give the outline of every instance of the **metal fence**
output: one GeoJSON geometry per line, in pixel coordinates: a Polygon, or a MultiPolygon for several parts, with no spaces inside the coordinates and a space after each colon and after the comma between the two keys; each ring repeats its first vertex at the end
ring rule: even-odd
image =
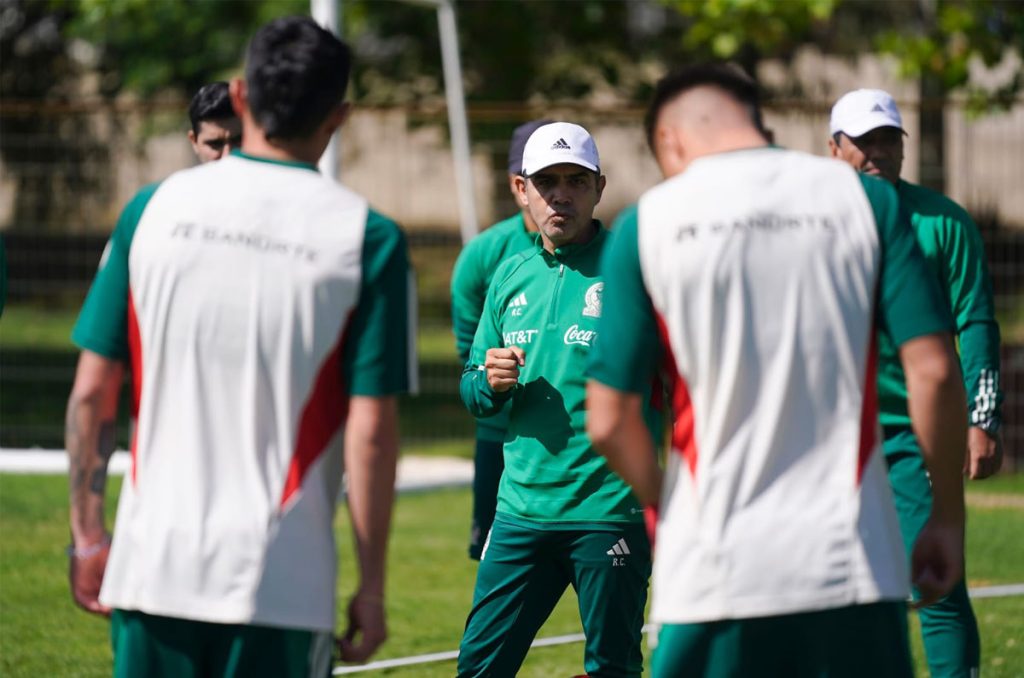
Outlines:
{"type": "MultiPolygon", "coordinates": [[[[141,107],[81,106],[57,110],[0,104],[0,230],[5,236],[9,268],[8,306],[0,325],[0,447],[62,446],[63,410],[73,375],[75,354],[67,335],[120,207],[139,186],[191,163],[179,102],[141,107]],[[46,122],[26,131],[24,117],[31,114],[46,122]]],[[[347,127],[342,137],[342,180],[370,197],[373,205],[407,226],[420,292],[422,394],[402,403],[402,428],[405,441],[423,445],[469,438],[473,426],[458,400],[457,388],[459,369],[450,335],[448,285],[459,242],[450,160],[445,139],[443,112],[391,109],[365,111],[347,127]]],[[[985,239],[1003,334],[1004,436],[1012,468],[1024,446],[1024,217],[1018,185],[1024,173],[1024,155],[1005,150],[1024,147],[1024,116],[1019,112],[976,121],[954,108],[947,115],[947,188],[974,213],[985,239]]],[[[549,117],[578,120],[595,132],[610,185],[597,216],[607,220],[659,179],[640,132],[641,110],[628,108],[611,110],[564,110],[545,113],[549,117]]],[[[517,124],[540,114],[524,108],[495,107],[471,109],[476,195],[481,222],[489,223],[514,211],[504,170],[508,132],[517,124]]],[[[779,144],[822,153],[827,139],[827,105],[784,101],[769,109],[767,118],[779,144]]],[[[909,139],[908,164],[917,155],[909,139]]]]}

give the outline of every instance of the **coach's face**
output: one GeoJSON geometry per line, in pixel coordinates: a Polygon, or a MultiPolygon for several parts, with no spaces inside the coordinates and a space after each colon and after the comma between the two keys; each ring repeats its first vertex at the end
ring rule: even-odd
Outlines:
{"type": "Polygon", "coordinates": [[[591,235],[590,228],[595,207],[599,202],[606,183],[605,177],[578,165],[563,163],[539,170],[529,177],[518,177],[515,182],[516,194],[521,206],[526,208],[539,229],[546,244],[556,247],[586,239],[591,235]]]}
{"type": "Polygon", "coordinates": [[[904,157],[903,132],[897,127],[879,127],[855,138],[850,137],[841,132],[829,141],[830,150],[833,156],[845,161],[859,171],[878,176],[894,184],[898,183],[904,157]]]}

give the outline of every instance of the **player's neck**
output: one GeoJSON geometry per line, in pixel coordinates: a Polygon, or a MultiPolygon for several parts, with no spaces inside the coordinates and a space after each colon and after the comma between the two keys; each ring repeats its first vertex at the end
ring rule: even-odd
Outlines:
{"type": "Polygon", "coordinates": [[[258,157],[288,162],[298,162],[316,165],[324,150],[322,145],[307,139],[295,140],[270,140],[261,134],[248,134],[243,137],[241,149],[246,154],[258,157]]]}

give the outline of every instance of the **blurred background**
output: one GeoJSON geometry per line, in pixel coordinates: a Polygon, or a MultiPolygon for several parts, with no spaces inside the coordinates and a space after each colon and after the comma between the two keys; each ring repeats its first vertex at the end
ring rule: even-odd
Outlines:
{"type": "MultiPolygon", "coordinates": [[[[841,94],[859,87],[882,87],[897,97],[908,133],[904,177],[944,192],[971,211],[985,239],[1004,342],[1003,364],[1005,468],[1020,469],[1024,432],[1024,3],[1013,0],[564,0],[560,1],[454,0],[468,114],[477,220],[484,226],[515,213],[505,172],[509,134],[516,125],[537,117],[571,120],[589,128],[597,140],[609,186],[597,214],[607,222],[660,178],[643,141],[641,121],[646,100],[658,78],[674,65],[705,58],[731,58],[759,80],[767,97],[767,123],[779,145],[827,154],[829,108],[841,94]]],[[[0,230],[8,255],[8,298],[0,325],[0,448],[63,448],[63,414],[77,354],[68,336],[121,207],[142,186],[195,163],[187,138],[187,102],[202,84],[239,75],[244,46],[255,28],[273,16],[310,13],[309,0],[0,0],[0,230]]],[[[472,422],[458,401],[458,365],[450,329],[448,283],[462,242],[435,10],[418,2],[341,0],[341,34],[353,47],[356,60],[350,95],[357,109],[340,136],[339,177],[408,231],[419,282],[422,393],[402,404],[404,442],[422,451],[471,456],[472,422]]],[[[127,426],[120,427],[121,445],[127,444],[127,426]]]]}

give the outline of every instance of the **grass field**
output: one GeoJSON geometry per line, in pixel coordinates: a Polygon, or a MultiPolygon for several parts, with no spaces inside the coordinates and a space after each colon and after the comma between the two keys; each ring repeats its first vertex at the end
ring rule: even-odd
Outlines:
{"type": "MultiPolygon", "coordinates": [[[[65,351],[76,350],[70,340],[70,334],[77,316],[78,308],[55,307],[27,304],[13,304],[5,307],[0,325],[0,348],[65,351]]],[[[456,360],[453,335],[450,327],[445,323],[428,323],[421,326],[417,346],[421,360],[456,360]]]]}
{"type": "MultiPolygon", "coordinates": [[[[101,676],[110,674],[110,655],[107,622],[78,611],[71,603],[66,582],[67,505],[65,480],[61,477],[0,475],[0,632],[0,675],[12,677],[61,676],[101,676]]],[[[470,601],[475,567],[464,555],[470,499],[467,489],[401,496],[398,502],[391,547],[388,592],[390,638],[376,659],[456,649],[470,601]]],[[[973,586],[1024,582],[1024,476],[1017,475],[970,485],[970,513],[968,535],[969,584],[973,586]]],[[[982,632],[984,677],[989,678],[1018,678],[1024,665],[1024,597],[976,600],[975,606],[982,632]]],[[[582,644],[532,650],[520,676],[542,678],[571,676],[582,671],[582,644]]],[[[574,597],[567,593],[539,636],[543,637],[580,632],[574,597]]],[[[350,538],[343,509],[338,518],[339,549],[342,555],[341,592],[348,592],[353,584],[350,538]]],[[[454,662],[441,663],[384,671],[377,675],[423,678],[454,675],[454,662]]],[[[924,674],[919,640],[914,641],[920,676],[924,674]]],[[[112,479],[112,497],[120,482],[112,479]]]]}

